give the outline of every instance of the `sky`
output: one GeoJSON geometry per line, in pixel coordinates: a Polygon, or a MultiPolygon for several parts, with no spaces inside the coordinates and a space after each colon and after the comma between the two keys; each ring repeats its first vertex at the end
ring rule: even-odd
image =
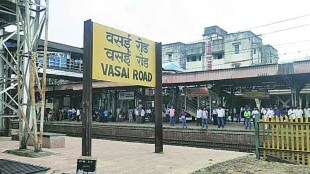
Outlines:
{"type": "Polygon", "coordinates": [[[310,2],[306,0],[285,1],[277,0],[233,0],[235,1],[227,0],[86,0],[50,0],[49,31],[49,40],[74,46],[83,47],[83,22],[88,19],[101,24],[118,29],[162,43],[182,42],[186,43],[198,41],[202,41],[202,35],[205,27],[217,25],[230,33],[234,32],[243,31],[251,29],[255,34],[262,34],[263,43],[273,45],[279,52],[280,61],[283,61],[310,56],[310,2]],[[306,16],[300,18],[258,28],[254,27],[294,18],[300,16],[306,16]]]}

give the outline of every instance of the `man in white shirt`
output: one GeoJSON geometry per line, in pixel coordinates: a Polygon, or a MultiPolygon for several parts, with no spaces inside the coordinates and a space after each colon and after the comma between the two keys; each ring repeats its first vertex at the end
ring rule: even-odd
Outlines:
{"type": "Polygon", "coordinates": [[[292,114],[293,121],[297,116],[297,108],[295,106],[293,109],[293,116],[292,114]]]}
{"type": "Polygon", "coordinates": [[[293,108],[294,107],[290,107],[290,109],[288,111],[288,117],[292,117],[294,119],[295,118],[295,114],[293,108]]]}
{"type": "Polygon", "coordinates": [[[308,117],[308,110],[307,112],[308,107],[307,106],[303,109],[304,117],[308,117]]]}
{"type": "Polygon", "coordinates": [[[261,111],[261,113],[263,116],[266,115],[267,111],[265,108],[262,108],[261,111]]]}
{"type": "Polygon", "coordinates": [[[310,117],[310,109],[307,105],[304,109],[304,116],[307,117],[305,118],[310,117]]]}
{"type": "Polygon", "coordinates": [[[72,120],[75,120],[76,118],[76,112],[75,108],[72,108],[72,120]]]}
{"type": "Polygon", "coordinates": [[[208,112],[205,107],[202,111],[202,128],[204,128],[204,123],[206,126],[207,129],[208,127],[208,119],[207,121],[208,117],[208,112]]]}
{"type": "Polygon", "coordinates": [[[220,105],[218,109],[217,108],[218,122],[218,127],[219,129],[222,125],[222,128],[224,128],[224,123],[225,111],[220,105]]]}
{"type": "Polygon", "coordinates": [[[302,118],[303,114],[303,111],[299,105],[295,113],[297,119],[298,118],[302,118]]]}
{"type": "Polygon", "coordinates": [[[142,106],[140,114],[141,118],[141,123],[143,124],[145,121],[145,114],[146,114],[144,109],[142,106]]]}
{"type": "Polygon", "coordinates": [[[135,119],[137,123],[140,123],[140,119],[139,110],[137,106],[134,111],[135,115],[135,119]]]}
{"type": "Polygon", "coordinates": [[[255,107],[251,114],[253,118],[253,124],[255,129],[255,119],[257,116],[259,121],[259,112],[257,108],[258,107],[255,107]]]}
{"type": "Polygon", "coordinates": [[[199,108],[197,110],[197,115],[196,119],[197,117],[197,122],[196,126],[199,126],[197,125],[201,126],[202,110],[199,108]]]}
{"type": "Polygon", "coordinates": [[[266,115],[270,118],[273,118],[274,116],[274,112],[272,108],[268,108],[267,111],[266,115]]]}
{"type": "Polygon", "coordinates": [[[76,112],[77,117],[77,121],[80,121],[81,119],[81,113],[80,109],[77,109],[76,112]]]}
{"type": "Polygon", "coordinates": [[[117,116],[117,120],[115,121],[121,121],[122,115],[122,111],[121,113],[122,109],[118,107],[116,110],[117,116]]]}

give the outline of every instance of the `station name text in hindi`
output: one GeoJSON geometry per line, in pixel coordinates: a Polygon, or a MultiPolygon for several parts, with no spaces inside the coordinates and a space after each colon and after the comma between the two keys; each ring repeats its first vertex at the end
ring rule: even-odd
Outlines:
{"type": "Polygon", "coordinates": [[[137,85],[155,87],[155,76],[156,78],[155,69],[155,42],[151,41],[135,35],[131,34],[112,28],[104,26],[99,24],[94,24],[93,49],[93,78],[99,80],[111,81],[115,82],[126,83],[137,85]]]}

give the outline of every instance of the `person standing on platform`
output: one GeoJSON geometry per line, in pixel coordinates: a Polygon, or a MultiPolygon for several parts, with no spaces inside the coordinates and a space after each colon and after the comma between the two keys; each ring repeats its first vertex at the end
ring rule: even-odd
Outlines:
{"type": "Polygon", "coordinates": [[[270,107],[271,108],[267,108],[267,114],[266,112],[267,116],[267,118],[268,116],[270,121],[274,116],[274,110],[270,107]]]}
{"type": "Polygon", "coordinates": [[[67,112],[68,120],[71,120],[72,116],[72,109],[70,107],[67,112]]]}
{"type": "Polygon", "coordinates": [[[291,107],[290,108],[288,111],[288,116],[289,118],[293,118],[294,120],[295,116],[294,109],[295,108],[291,107]]]}
{"type": "Polygon", "coordinates": [[[307,113],[307,117],[306,120],[308,117],[308,122],[310,122],[310,108],[308,106],[306,112],[307,113]]]}
{"type": "Polygon", "coordinates": [[[145,123],[145,119],[146,113],[143,107],[142,106],[140,114],[141,118],[141,122],[142,124],[145,123]]]}
{"type": "Polygon", "coordinates": [[[303,111],[299,105],[296,111],[296,118],[300,119],[300,117],[301,119],[303,115],[303,111]]]}
{"type": "Polygon", "coordinates": [[[100,107],[99,114],[99,121],[98,118],[94,119],[100,122],[104,122],[104,111],[105,111],[103,107],[100,107]]]}
{"type": "Polygon", "coordinates": [[[165,119],[166,118],[165,122],[169,122],[170,117],[169,112],[169,107],[168,107],[166,108],[165,109],[165,117],[166,115],[165,119]]]}
{"type": "Polygon", "coordinates": [[[232,122],[233,122],[235,117],[236,121],[236,123],[238,118],[237,111],[236,107],[235,106],[232,111],[232,122]]]}
{"type": "Polygon", "coordinates": [[[281,115],[281,111],[277,108],[279,107],[275,106],[274,111],[276,117],[280,117],[281,115]]]}
{"type": "Polygon", "coordinates": [[[212,110],[213,123],[214,125],[218,125],[217,118],[218,117],[217,112],[217,110],[214,106],[212,110]]]}
{"type": "Polygon", "coordinates": [[[197,110],[197,118],[196,116],[197,119],[196,126],[201,126],[202,110],[199,108],[197,110]]]}
{"type": "Polygon", "coordinates": [[[244,112],[248,110],[249,106],[248,108],[248,105],[245,105],[244,110],[242,116],[244,117],[243,124],[244,126],[246,122],[246,119],[244,115],[244,112]]]}
{"type": "Polygon", "coordinates": [[[187,130],[186,117],[186,112],[184,106],[183,109],[181,111],[181,115],[182,125],[182,129],[184,129],[184,126],[187,130]]]}
{"type": "Polygon", "coordinates": [[[76,120],[76,110],[73,106],[72,111],[72,120],[76,120]]]}
{"type": "Polygon", "coordinates": [[[78,118],[76,118],[78,122],[81,121],[81,111],[79,107],[76,111],[76,117],[78,118]]]}
{"type": "Polygon", "coordinates": [[[116,116],[116,120],[114,121],[121,121],[121,112],[122,110],[119,106],[116,110],[117,115],[116,116]]]}
{"type": "MultiPolygon", "coordinates": [[[[245,125],[245,118],[244,118],[245,106],[240,112],[240,116],[241,114],[240,118],[241,116],[240,120],[241,122],[241,117],[242,118],[244,119],[243,121],[243,125],[245,125]]],[[[240,122],[239,122],[239,123],[240,123],[240,122]]]]}
{"type": "Polygon", "coordinates": [[[293,115],[292,116],[293,120],[295,120],[297,115],[296,116],[297,112],[297,107],[293,107],[293,115]]]}
{"type": "Polygon", "coordinates": [[[304,114],[305,118],[306,118],[310,117],[310,109],[307,105],[304,109],[304,114]]]}
{"type": "Polygon", "coordinates": [[[137,106],[134,111],[135,115],[136,123],[138,123],[139,125],[140,121],[140,115],[139,117],[140,113],[139,115],[139,110],[137,106]]]}
{"type": "MultiPolygon", "coordinates": [[[[267,121],[268,117],[267,112],[268,108],[267,105],[264,109],[263,107],[261,111],[262,116],[262,120],[265,122],[267,121]]],[[[265,129],[269,128],[268,127],[268,126],[269,125],[265,124],[265,129]]]]}
{"type": "Polygon", "coordinates": [[[224,123],[225,111],[220,105],[219,108],[217,110],[217,115],[218,127],[219,129],[222,125],[222,128],[224,128],[224,123]]]}
{"type": "Polygon", "coordinates": [[[246,109],[244,113],[245,122],[245,126],[247,130],[248,128],[251,129],[251,121],[250,116],[251,118],[251,113],[249,109],[246,109]]]}
{"type": "Polygon", "coordinates": [[[151,109],[152,108],[148,108],[146,111],[146,114],[149,120],[149,123],[152,123],[151,112],[152,114],[151,109]]]}
{"type": "Polygon", "coordinates": [[[172,127],[173,126],[174,128],[174,123],[175,119],[174,121],[175,117],[175,110],[172,105],[169,110],[170,123],[170,127],[172,127]]]}
{"type": "Polygon", "coordinates": [[[255,124],[255,118],[258,117],[259,119],[259,115],[260,115],[257,107],[256,106],[252,112],[252,114],[254,129],[256,125],[255,124]]]}
{"type": "Polygon", "coordinates": [[[109,113],[108,109],[102,109],[104,110],[103,113],[103,122],[107,123],[108,121],[109,113]]]}
{"type": "Polygon", "coordinates": [[[129,122],[133,122],[133,109],[130,107],[129,106],[128,112],[128,116],[129,122]]]}
{"type": "Polygon", "coordinates": [[[267,112],[266,108],[262,108],[261,110],[261,114],[263,118],[265,116],[267,112]]]}
{"type": "Polygon", "coordinates": [[[236,121],[236,123],[240,123],[241,121],[242,116],[243,118],[244,109],[241,105],[240,111],[238,117],[236,121]]]}
{"type": "Polygon", "coordinates": [[[206,126],[207,129],[208,127],[208,112],[205,107],[202,111],[202,128],[204,128],[204,123],[206,126]]]}
{"type": "Polygon", "coordinates": [[[308,106],[307,106],[303,109],[304,117],[308,117],[308,111],[307,113],[308,106]]]}

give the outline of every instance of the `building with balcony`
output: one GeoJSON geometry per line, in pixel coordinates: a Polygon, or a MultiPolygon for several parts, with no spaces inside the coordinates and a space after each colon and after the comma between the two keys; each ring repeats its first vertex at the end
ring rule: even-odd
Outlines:
{"type": "Polygon", "coordinates": [[[221,69],[234,68],[259,65],[264,64],[273,64],[278,62],[278,51],[270,45],[264,45],[261,38],[252,32],[250,31],[246,31],[234,33],[230,33],[217,26],[213,26],[204,28],[203,41],[187,44],[180,42],[163,45],[162,49],[163,63],[167,63],[172,62],[183,68],[187,71],[199,71],[221,69]]]}

